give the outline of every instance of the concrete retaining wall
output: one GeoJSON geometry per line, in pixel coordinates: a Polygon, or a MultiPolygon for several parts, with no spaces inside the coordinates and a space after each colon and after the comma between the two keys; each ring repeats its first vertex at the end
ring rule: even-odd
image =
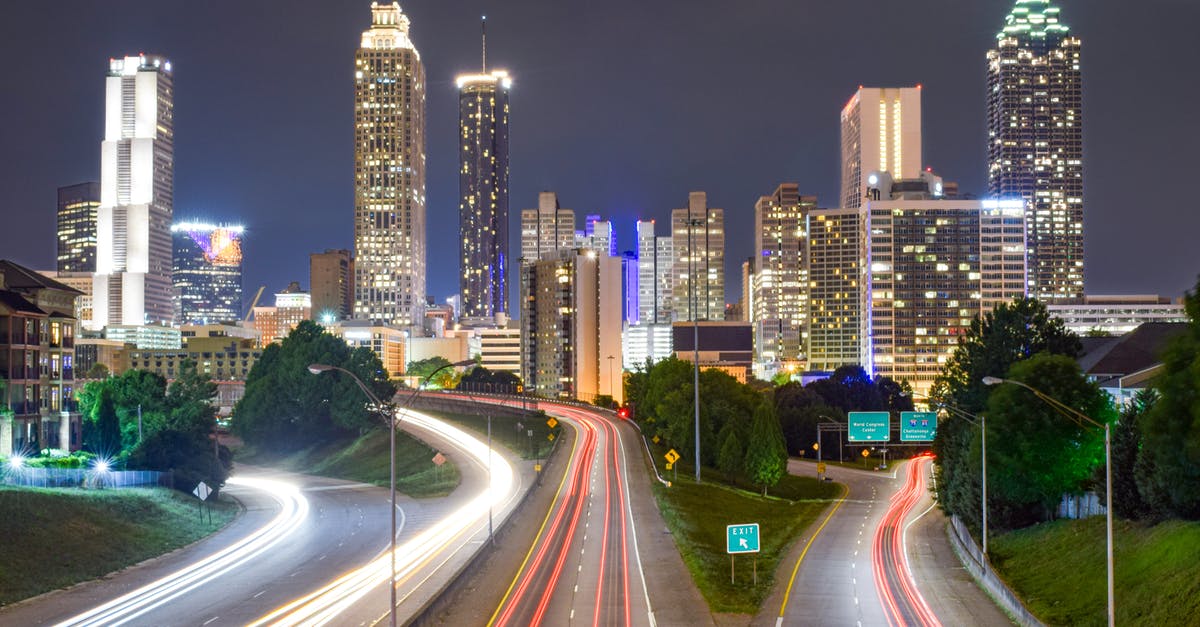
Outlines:
{"type": "Polygon", "coordinates": [[[956,553],[966,569],[972,576],[980,587],[991,596],[1004,611],[1019,624],[1026,627],[1046,627],[1023,604],[1013,591],[996,574],[960,519],[955,515],[947,527],[947,534],[956,553]]]}

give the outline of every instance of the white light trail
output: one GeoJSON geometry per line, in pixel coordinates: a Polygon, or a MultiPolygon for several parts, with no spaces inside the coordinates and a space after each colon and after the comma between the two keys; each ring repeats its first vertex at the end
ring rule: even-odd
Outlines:
{"type": "MultiPolygon", "coordinates": [[[[460,548],[455,541],[486,519],[488,508],[513,497],[514,473],[510,464],[500,456],[493,456],[487,445],[463,430],[421,413],[403,409],[403,420],[446,438],[481,465],[485,465],[491,456],[491,480],[488,488],[465,504],[396,549],[396,583],[402,582],[430,563],[444,550],[460,548]]],[[[255,621],[250,625],[315,626],[328,624],[377,586],[387,585],[391,568],[389,556],[387,551],[367,565],[346,574],[320,589],[286,605],[255,621]]]]}
{"type": "Polygon", "coordinates": [[[280,503],[281,512],[268,523],[234,544],[204,559],[98,607],[59,623],[57,627],[95,625],[121,625],[227,573],[263,553],[294,531],[307,517],[309,509],[308,501],[294,485],[282,481],[237,476],[229,478],[226,485],[237,485],[263,491],[280,503]]]}

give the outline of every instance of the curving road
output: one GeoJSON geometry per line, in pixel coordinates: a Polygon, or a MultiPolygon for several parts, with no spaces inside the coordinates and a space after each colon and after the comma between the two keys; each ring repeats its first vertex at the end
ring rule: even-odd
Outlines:
{"type": "MultiPolygon", "coordinates": [[[[575,431],[573,448],[568,453],[567,467],[534,541],[490,619],[488,625],[557,625],[577,622],[594,625],[652,625],[654,620],[641,559],[631,501],[626,444],[621,425],[600,411],[567,404],[539,401],[537,407],[575,431]]],[[[507,404],[513,401],[475,397],[471,401],[507,404]]]]}
{"type": "MultiPolygon", "coordinates": [[[[387,568],[378,573],[378,564],[387,562],[389,506],[388,489],[331,479],[240,466],[225,490],[243,503],[247,511],[222,532],[186,548],[98,580],[38,597],[0,611],[0,624],[27,625],[242,625],[254,623],[372,624],[387,614],[387,568]],[[296,599],[305,599],[304,613],[297,613],[296,599]],[[325,603],[313,612],[315,592],[325,603]],[[346,587],[345,581],[357,577],[358,586],[346,587]],[[336,593],[330,593],[331,582],[342,584],[336,593]]],[[[416,501],[405,497],[400,500],[398,555],[400,616],[411,616],[464,564],[485,539],[487,502],[492,500],[498,520],[508,515],[529,478],[503,471],[510,466],[498,455],[492,459],[493,490],[488,491],[487,447],[477,439],[430,417],[415,413],[406,418],[405,429],[439,449],[459,465],[463,482],[450,498],[416,501]]]]}

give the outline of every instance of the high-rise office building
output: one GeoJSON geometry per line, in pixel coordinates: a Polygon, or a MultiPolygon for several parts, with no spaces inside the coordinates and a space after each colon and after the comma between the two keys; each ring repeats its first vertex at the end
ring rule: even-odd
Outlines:
{"type": "Polygon", "coordinates": [[[522,378],[527,389],[540,395],[594,401],[597,395],[608,395],[619,402],[623,402],[622,381],[621,259],[582,249],[565,249],[522,267],[521,327],[522,331],[522,378]]]}
{"type": "Polygon", "coordinates": [[[638,288],[639,321],[643,324],[669,324],[672,320],[672,308],[674,284],[674,268],[673,239],[671,235],[660,236],[656,234],[654,220],[636,222],[636,232],[638,247],[638,265],[639,269],[638,288]]]}
{"type": "Polygon", "coordinates": [[[861,364],[862,316],[860,292],[862,284],[862,217],[859,208],[845,209],[815,209],[809,212],[807,231],[809,239],[808,273],[809,309],[807,322],[808,332],[808,370],[833,372],[838,366],[861,364]]]}
{"type": "Polygon", "coordinates": [[[797,362],[805,359],[808,309],[808,248],[807,219],[809,212],[816,208],[817,197],[800,195],[798,184],[783,183],[769,196],[761,197],[755,205],[755,250],[751,298],[742,305],[751,307],[744,315],[754,324],[755,361],[760,363],[777,362],[797,362]]]}
{"type": "Polygon", "coordinates": [[[855,208],[861,206],[867,185],[866,175],[875,171],[891,173],[895,179],[912,179],[917,177],[922,167],[921,100],[921,87],[909,88],[859,88],[841,111],[841,208],[855,208]]]}
{"type": "Polygon", "coordinates": [[[57,271],[65,273],[94,273],[96,269],[97,214],[100,203],[100,185],[96,182],[87,182],[58,188],[57,217],[57,271]]]}
{"type": "Polygon", "coordinates": [[[253,310],[254,321],[253,325],[260,337],[260,345],[264,347],[272,343],[281,341],[303,321],[312,319],[312,305],[311,294],[303,291],[298,282],[292,282],[281,292],[275,294],[275,306],[255,306],[253,310]]]}
{"type": "Polygon", "coordinates": [[[242,245],[243,226],[220,226],[209,224],[188,222],[174,224],[171,229],[173,240],[173,285],[178,300],[177,319],[181,324],[196,325],[242,320],[242,245]]]}
{"type": "Polygon", "coordinates": [[[1081,298],[1084,291],[1082,81],[1080,67],[1080,39],[1068,34],[1068,27],[1059,22],[1059,9],[1046,0],[1017,0],[993,49],[988,52],[987,118],[988,122],[989,194],[999,198],[1023,198],[1027,206],[1030,295],[1050,302],[1081,298]]]}
{"type": "Polygon", "coordinates": [[[621,255],[623,282],[623,319],[626,324],[638,324],[640,308],[639,303],[639,285],[640,271],[638,257],[636,251],[626,251],[621,255]]]}
{"type": "Polygon", "coordinates": [[[594,250],[599,254],[607,256],[616,256],[617,246],[616,236],[611,220],[602,220],[599,215],[590,214],[585,217],[583,232],[576,232],[576,247],[594,250]]]}
{"type": "Polygon", "coordinates": [[[509,206],[509,92],[511,80],[507,72],[500,70],[487,71],[485,38],[483,62],[480,73],[459,75],[456,80],[459,94],[460,292],[464,317],[491,318],[500,313],[508,314],[509,206]]]}
{"type": "Polygon", "coordinates": [[[575,214],[573,210],[561,208],[555,192],[543,191],[539,195],[537,208],[521,210],[521,262],[525,264],[532,263],[546,256],[556,256],[559,250],[576,248],[575,214]]]}
{"type": "Polygon", "coordinates": [[[707,320],[723,320],[725,307],[725,272],[724,265],[725,247],[723,209],[708,207],[706,192],[690,192],[688,207],[672,210],[672,228],[674,263],[673,303],[676,321],[707,320]]]}
{"type": "Polygon", "coordinates": [[[871,373],[909,382],[914,391],[925,395],[969,327],[973,318],[1025,294],[1025,208],[1023,200],[966,200],[937,198],[932,192],[936,177],[925,175],[925,190],[918,190],[913,181],[886,181],[883,189],[873,189],[863,209],[865,283],[861,291],[864,329],[863,362],[871,373]]]}
{"type": "Polygon", "coordinates": [[[315,318],[324,324],[350,318],[353,312],[354,294],[354,262],[350,251],[343,249],[328,249],[321,253],[310,253],[310,292],[312,300],[312,310],[315,318]]]}
{"type": "Polygon", "coordinates": [[[173,323],[171,225],[173,213],[173,74],[170,61],[158,55],[143,55],[111,59],[106,80],[105,130],[101,150],[101,196],[96,219],[96,265],[93,286],[93,322],[96,326],[121,325],[169,324],[173,323]]]}
{"type": "Polygon", "coordinates": [[[425,75],[419,54],[409,36],[409,20],[397,3],[371,3],[372,26],[363,33],[355,58],[355,291],[354,318],[403,327],[422,324],[426,292],[425,75]]]}

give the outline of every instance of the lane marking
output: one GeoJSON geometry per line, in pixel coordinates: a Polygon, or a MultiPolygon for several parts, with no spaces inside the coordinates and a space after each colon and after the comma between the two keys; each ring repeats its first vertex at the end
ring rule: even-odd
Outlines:
{"type": "Polygon", "coordinates": [[[845,501],[849,493],[849,487],[843,483],[843,490],[841,495],[838,500],[812,535],[799,556],[794,566],[786,588],[777,623],[781,625],[795,580],[800,566],[806,555],[813,543],[841,506],[845,501]]]}

